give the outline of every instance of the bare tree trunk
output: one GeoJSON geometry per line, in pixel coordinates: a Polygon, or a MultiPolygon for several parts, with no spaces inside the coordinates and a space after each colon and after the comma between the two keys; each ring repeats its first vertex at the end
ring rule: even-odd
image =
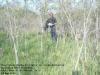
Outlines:
{"type": "MultiPolygon", "coordinates": [[[[88,16],[86,18],[86,11],[84,6],[84,22],[83,35],[82,44],[79,49],[77,61],[75,66],[75,70],[77,70],[80,58],[80,55],[81,57],[83,47],[86,47],[87,33],[88,35],[89,28],[89,24],[88,26],[89,19],[91,12],[91,7],[88,13],[88,16]]],[[[85,50],[85,60],[86,58],[86,48],[85,50]]]]}
{"type": "Polygon", "coordinates": [[[19,63],[18,55],[18,51],[16,43],[14,36],[12,25],[11,18],[10,20],[11,15],[10,14],[8,6],[7,8],[9,19],[9,24],[10,30],[10,34],[14,47],[15,54],[16,60],[16,66],[18,67],[17,71],[18,69],[18,75],[20,75],[20,69],[18,65],[19,63]]]}
{"type": "Polygon", "coordinates": [[[96,26],[96,54],[97,56],[99,54],[98,50],[99,52],[98,47],[98,41],[99,37],[98,33],[100,32],[98,32],[99,28],[98,30],[99,26],[98,27],[99,23],[98,13],[97,13],[96,26]]]}
{"type": "MultiPolygon", "coordinates": [[[[15,42],[14,35],[13,34],[11,24],[10,26],[10,33],[14,46],[15,53],[16,61],[16,65],[20,64],[19,63],[18,58],[18,50],[15,42]]],[[[19,66],[17,66],[18,68],[18,75],[20,75],[20,70],[19,66]]]]}
{"type": "Polygon", "coordinates": [[[43,51],[43,19],[41,13],[40,15],[41,23],[40,21],[41,25],[41,29],[42,27],[41,32],[41,51],[43,51]]]}
{"type": "MultiPolygon", "coordinates": [[[[45,9],[41,9],[40,12],[40,18],[41,30],[41,51],[45,50],[44,49],[43,42],[43,35],[44,31],[43,27],[44,29],[43,25],[46,13],[47,10],[46,5],[48,0],[44,0],[44,3],[43,8],[45,9]]],[[[46,38],[45,41],[47,45],[47,30],[46,32],[46,36],[45,36],[46,38]]],[[[46,44],[45,47],[47,46],[46,44]]],[[[40,6],[40,8],[41,8],[41,7],[40,6]]]]}
{"type": "MultiPolygon", "coordinates": [[[[25,13],[24,17],[25,19],[23,20],[27,19],[26,15],[27,17],[27,0],[24,0],[25,6],[25,12],[23,13],[25,13]]],[[[25,36],[24,34],[25,38],[25,51],[27,47],[27,32],[25,30],[24,32],[25,36]]],[[[26,23],[25,22],[25,24],[26,24],[26,23]]]]}

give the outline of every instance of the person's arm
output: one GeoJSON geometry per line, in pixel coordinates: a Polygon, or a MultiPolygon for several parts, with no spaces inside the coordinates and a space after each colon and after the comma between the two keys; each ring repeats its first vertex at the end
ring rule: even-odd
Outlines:
{"type": "Polygon", "coordinates": [[[56,25],[58,23],[55,23],[51,25],[56,25]]]}
{"type": "Polygon", "coordinates": [[[56,25],[57,23],[57,21],[55,17],[54,20],[54,24],[51,25],[56,25]]]}

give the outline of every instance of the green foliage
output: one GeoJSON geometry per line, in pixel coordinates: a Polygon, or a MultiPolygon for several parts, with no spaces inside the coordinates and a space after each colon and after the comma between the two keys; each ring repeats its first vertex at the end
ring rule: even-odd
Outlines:
{"type": "MultiPolygon", "coordinates": [[[[31,32],[27,32],[26,39],[26,48],[25,45],[25,35],[24,35],[21,33],[19,34],[18,39],[18,50],[19,64],[32,64],[43,65],[41,66],[33,66],[33,69],[38,71],[28,72],[21,72],[21,75],[72,75],[72,72],[74,68],[75,64],[73,64],[73,59],[74,61],[72,54],[74,49],[74,55],[75,61],[76,63],[78,53],[78,49],[76,45],[76,41],[75,43],[74,39],[72,44],[72,40],[69,35],[66,40],[66,41],[65,45],[62,41],[63,40],[58,38],[59,40],[58,39],[58,44],[53,44],[51,38],[50,33],[49,35],[48,33],[46,38],[45,33],[43,37],[44,37],[43,42],[43,48],[44,48],[42,52],[41,51],[41,34],[38,34],[34,32],[30,31],[31,32]],[[53,64],[57,64],[55,65],[64,64],[64,66],[48,66],[46,65],[51,65],[53,64]],[[73,43],[74,45],[72,48],[73,43]]],[[[15,55],[12,40],[11,42],[10,36],[9,36],[4,32],[1,31],[0,34],[0,51],[2,51],[3,55],[1,59],[0,63],[5,64],[15,64],[16,60],[15,59],[15,55]]],[[[89,56],[89,52],[87,50],[88,57],[87,62],[85,62],[85,67],[84,65],[85,71],[86,71],[88,75],[95,75],[95,72],[100,69],[99,68],[99,66],[97,69],[96,62],[95,63],[96,59],[97,58],[93,58],[92,56],[89,56]]],[[[82,68],[83,62],[81,62],[85,60],[83,60],[80,59],[79,66],[80,75],[83,75],[82,68]]],[[[98,56],[97,60],[100,59],[98,56]]],[[[16,74],[17,75],[17,71],[16,74]]],[[[84,51],[84,48],[83,49],[84,51]]]]}

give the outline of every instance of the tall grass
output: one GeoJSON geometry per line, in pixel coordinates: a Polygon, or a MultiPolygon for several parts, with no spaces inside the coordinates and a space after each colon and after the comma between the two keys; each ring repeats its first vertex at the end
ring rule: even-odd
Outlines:
{"type": "MultiPolygon", "coordinates": [[[[43,66],[33,66],[33,69],[38,71],[28,72],[21,72],[21,75],[72,75],[72,71],[74,70],[75,63],[73,63],[74,59],[76,63],[78,53],[78,49],[76,45],[75,40],[74,40],[72,44],[72,40],[68,35],[65,45],[62,41],[64,40],[60,39],[58,40],[58,44],[53,44],[49,33],[46,38],[44,33],[43,45],[43,49],[44,48],[42,52],[41,51],[41,35],[40,33],[30,32],[32,31],[28,32],[26,37],[27,45],[25,48],[25,39],[23,34],[21,33],[19,34],[18,39],[18,51],[19,63],[22,64],[39,64],[43,66]],[[56,64],[56,66],[51,66],[49,65],[56,64]],[[74,58],[72,54],[74,49],[74,58]],[[65,66],[61,66],[63,63],[64,65],[65,66]],[[60,66],[57,66],[57,65],[61,64],[60,66]],[[71,46],[74,45],[73,47],[71,46]]],[[[9,36],[3,31],[1,31],[0,34],[0,55],[2,55],[1,59],[0,60],[0,64],[15,64],[15,58],[12,41],[11,42],[10,36],[9,36]]],[[[99,58],[100,60],[100,57],[94,57],[94,58],[91,56],[89,51],[92,50],[87,47],[88,53],[87,62],[83,64],[83,61],[85,60],[81,60],[82,58],[84,59],[84,54],[81,59],[80,57],[79,65],[79,69],[80,75],[84,75],[83,71],[83,67],[85,71],[84,72],[88,75],[95,75],[95,72],[100,72],[100,68],[99,67],[100,63],[99,58]],[[99,65],[98,63],[99,61],[99,65]]],[[[99,45],[99,50],[100,48],[100,43],[99,45]]],[[[17,75],[17,71],[16,74],[14,75],[17,75]]],[[[98,73],[97,75],[99,75],[98,73]]]]}

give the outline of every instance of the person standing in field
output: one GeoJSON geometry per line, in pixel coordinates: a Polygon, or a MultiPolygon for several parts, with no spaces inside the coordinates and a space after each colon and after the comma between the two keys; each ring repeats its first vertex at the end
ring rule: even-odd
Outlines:
{"type": "Polygon", "coordinates": [[[45,26],[45,30],[48,29],[49,26],[51,29],[51,33],[52,41],[54,44],[57,40],[56,33],[56,23],[57,23],[56,19],[53,15],[53,13],[51,13],[49,14],[50,18],[48,19],[47,20],[45,26]]]}

